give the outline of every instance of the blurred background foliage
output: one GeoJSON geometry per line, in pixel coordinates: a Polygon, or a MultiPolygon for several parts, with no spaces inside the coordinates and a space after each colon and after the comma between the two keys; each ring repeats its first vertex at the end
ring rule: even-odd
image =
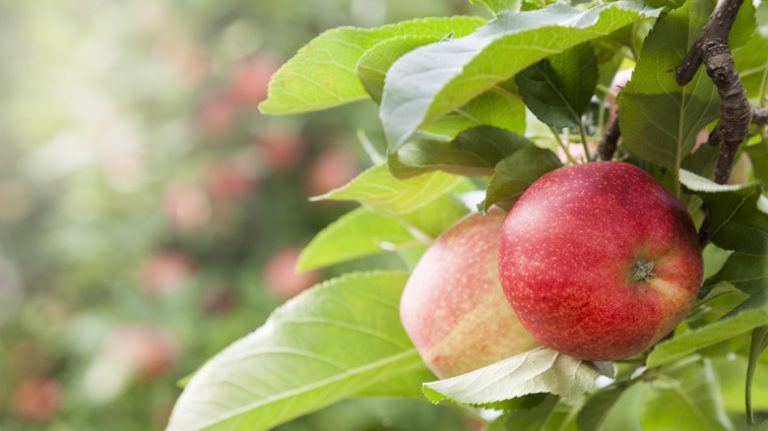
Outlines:
{"type": "MultiPolygon", "coordinates": [[[[370,164],[356,140],[357,127],[378,128],[375,106],[369,102],[327,112],[288,118],[262,117],[255,107],[265,96],[267,79],[280,63],[322,30],[342,25],[370,26],[416,17],[480,12],[461,0],[306,0],[282,1],[132,0],[126,1],[90,0],[24,1],[0,0],[0,349],[0,430],[161,430],[180,391],[177,383],[224,346],[258,327],[276,305],[332,273],[293,273],[297,253],[315,232],[352,207],[341,203],[310,203],[306,198],[338,187],[370,164]]],[[[281,427],[285,430],[435,429],[460,430],[478,426],[455,411],[414,400],[351,400],[281,427]]],[[[378,257],[374,268],[403,267],[401,261],[378,257]]]]}

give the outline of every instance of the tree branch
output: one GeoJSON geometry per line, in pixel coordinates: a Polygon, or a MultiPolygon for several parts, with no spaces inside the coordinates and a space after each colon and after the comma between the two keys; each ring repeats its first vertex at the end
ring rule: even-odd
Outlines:
{"type": "MultiPolygon", "coordinates": [[[[702,63],[717,89],[720,97],[720,114],[719,121],[710,135],[709,142],[721,148],[715,174],[715,181],[720,184],[728,183],[736,152],[747,135],[753,112],[746,93],[735,68],[728,40],[731,29],[743,0],[721,0],[709,18],[695,42],[676,71],[676,80],[681,87],[691,81],[702,63]]],[[[705,210],[705,219],[699,234],[702,246],[708,242],[709,211],[705,210]]]]}
{"type": "Polygon", "coordinates": [[[621,135],[621,132],[619,126],[619,118],[617,113],[614,119],[608,126],[604,135],[600,140],[598,144],[597,153],[599,160],[606,161],[611,161],[617,149],[618,141],[621,135]]]}

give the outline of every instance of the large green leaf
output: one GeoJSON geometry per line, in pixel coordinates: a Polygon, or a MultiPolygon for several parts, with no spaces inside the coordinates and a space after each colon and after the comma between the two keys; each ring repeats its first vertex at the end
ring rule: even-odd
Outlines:
{"type": "Polygon", "coordinates": [[[393,217],[375,212],[363,207],[361,207],[343,216],[318,233],[304,249],[297,263],[298,270],[308,270],[333,265],[338,263],[388,250],[392,251],[402,248],[418,245],[418,240],[400,223],[393,217]]]}
{"type": "Polygon", "coordinates": [[[618,401],[620,397],[628,387],[625,383],[604,388],[592,395],[579,412],[577,421],[579,431],[598,431],[607,418],[611,410],[618,401]]]}
{"type": "Polygon", "coordinates": [[[504,11],[514,11],[519,10],[522,0],[469,0],[471,3],[481,5],[483,6],[493,13],[496,13],[504,11]]]}
{"type": "MultiPolygon", "coordinates": [[[[225,349],[202,367],[189,382],[174,408],[167,430],[265,430],[290,419],[326,406],[341,398],[355,394],[380,381],[422,369],[424,365],[399,322],[398,302],[407,277],[407,273],[374,272],[347,275],[324,283],[305,292],[278,308],[261,328],[225,349]]],[[[392,387],[394,393],[401,392],[392,387]]]]}
{"type": "Polygon", "coordinates": [[[383,94],[384,85],[386,73],[393,63],[400,57],[418,47],[441,40],[440,38],[421,36],[402,36],[382,41],[366,51],[360,58],[356,66],[356,73],[360,81],[367,92],[373,100],[379,103],[383,94]]]}
{"type": "Polygon", "coordinates": [[[397,150],[388,152],[388,162],[390,170],[395,176],[402,178],[430,171],[438,170],[470,176],[488,176],[492,174],[497,163],[506,157],[525,147],[534,147],[533,143],[518,135],[503,129],[487,126],[480,126],[464,130],[449,142],[426,138],[413,139],[397,150]]]}
{"type": "Polygon", "coordinates": [[[398,150],[419,127],[434,121],[510,78],[524,68],[546,57],[563,51],[578,44],[607,34],[644,18],[657,16],[659,11],[631,2],[622,1],[600,5],[586,11],[559,4],[536,11],[500,14],[495,20],[466,37],[453,39],[417,48],[397,60],[387,74],[380,114],[391,147],[398,150]]]}
{"type": "Polygon", "coordinates": [[[768,184],[768,141],[762,141],[756,144],[747,146],[743,149],[747,154],[752,164],[755,176],[759,180],[764,184],[768,184]]]}
{"type": "Polygon", "coordinates": [[[705,281],[705,288],[725,282],[748,294],[748,298],[737,307],[730,311],[727,315],[733,315],[742,311],[756,309],[768,310],[768,256],[757,256],[737,252],[730,255],[719,271],[705,281]]]}
{"type": "Polygon", "coordinates": [[[680,180],[688,191],[700,197],[706,205],[710,213],[710,238],[714,244],[721,248],[759,255],[768,254],[768,198],[762,196],[762,187],[758,184],[736,185],[719,185],[712,181],[681,169],[680,174],[680,180]]]}
{"type": "Polygon", "coordinates": [[[361,202],[379,210],[395,214],[404,214],[428,204],[451,190],[463,181],[463,177],[441,172],[435,172],[401,180],[394,177],[389,171],[386,165],[382,164],[373,167],[365,171],[347,184],[324,195],[313,198],[315,200],[329,199],[334,200],[351,200],[361,202]]]}
{"type": "Polygon", "coordinates": [[[537,147],[529,147],[520,150],[498,163],[486,191],[485,209],[495,204],[509,210],[526,189],[541,176],[563,165],[552,151],[537,147]]]}
{"type": "MultiPolygon", "coordinates": [[[[758,97],[762,83],[764,75],[768,69],[768,3],[761,3],[756,12],[756,16],[759,23],[756,31],[749,34],[750,36],[746,44],[733,50],[733,54],[734,62],[740,77],[749,97],[758,97]]],[[[741,7],[751,6],[752,5],[748,2],[741,7]]],[[[734,29],[738,27],[734,24],[734,29]]]]}
{"type": "Polygon", "coordinates": [[[598,78],[598,67],[596,54],[590,43],[583,43],[558,54],[546,58],[525,69],[516,75],[515,80],[526,105],[537,118],[548,125],[559,128],[576,126],[581,123],[581,117],[584,113],[594,93],[598,78]]]}
{"type": "Polygon", "coordinates": [[[381,41],[402,36],[423,36],[438,40],[450,34],[459,37],[470,33],[485,22],[478,17],[459,17],[418,19],[371,29],[349,27],[341,27],[324,32],[308,43],[274,75],[270,84],[268,99],[259,106],[262,113],[275,114],[287,114],[324,109],[367,98],[366,93],[356,74],[357,62],[366,51],[381,41]]]}
{"type": "Polygon", "coordinates": [[[721,431],[732,430],[733,426],[725,412],[719,390],[716,376],[710,361],[706,360],[700,360],[684,368],[670,371],[667,377],[655,381],[647,385],[648,391],[644,397],[641,416],[644,430],[653,431],[672,431],[685,430],[708,431],[721,431]]]}
{"type": "Polygon", "coordinates": [[[480,406],[494,405],[515,398],[534,393],[550,393],[566,397],[578,396],[590,388],[599,374],[595,368],[580,360],[566,356],[548,348],[540,347],[459,376],[423,384],[423,390],[428,399],[436,403],[448,399],[466,404],[480,406]]]}
{"type": "Polygon", "coordinates": [[[460,193],[474,189],[468,181],[463,181],[450,193],[442,196],[428,204],[402,216],[395,216],[377,212],[365,207],[358,208],[346,214],[320,231],[304,249],[297,263],[298,269],[303,270],[319,268],[386,251],[397,251],[401,252],[414,249],[427,243],[468,213],[468,208],[453,195],[460,193]]]}
{"type": "Polygon", "coordinates": [[[462,131],[472,127],[485,125],[503,128],[518,134],[524,134],[526,125],[525,106],[517,93],[501,86],[497,86],[481,94],[465,104],[435,121],[420,128],[425,133],[452,138],[462,131]]]}
{"type": "Polygon", "coordinates": [[[726,415],[718,389],[718,381],[711,364],[708,360],[697,360],[686,364],[673,364],[661,370],[660,377],[649,381],[640,380],[627,389],[609,413],[601,429],[607,431],[619,430],[624,431],[680,431],[685,430],[708,431],[725,431],[734,429],[726,415]]]}
{"type": "Polygon", "coordinates": [[[759,326],[768,325],[768,309],[755,308],[742,311],[718,321],[697,328],[677,336],[667,341],[657,344],[647,359],[647,366],[656,366],[674,361],[688,356],[703,348],[731,339],[738,336],[743,336],[759,326]]]}
{"type": "MultiPolygon", "coordinates": [[[[631,79],[619,95],[620,125],[624,144],[631,152],[641,158],[670,169],[674,177],[683,159],[693,148],[698,132],[710,122],[717,118],[719,110],[719,100],[715,87],[702,68],[690,83],[683,87],[678,86],[673,72],[698,34],[714,6],[713,0],[692,0],[660,19],[648,35],[631,79]]],[[[676,175],[673,179],[673,188],[679,192],[676,175]]]]}
{"type": "MultiPolygon", "coordinates": [[[[717,358],[713,358],[712,361],[721,383],[721,392],[723,396],[725,407],[728,411],[740,414],[744,414],[745,375],[747,374],[748,362],[748,357],[740,354],[717,358]]],[[[756,367],[757,369],[752,391],[753,404],[753,408],[757,410],[768,411],[768,365],[764,362],[759,362],[756,367]]]]}

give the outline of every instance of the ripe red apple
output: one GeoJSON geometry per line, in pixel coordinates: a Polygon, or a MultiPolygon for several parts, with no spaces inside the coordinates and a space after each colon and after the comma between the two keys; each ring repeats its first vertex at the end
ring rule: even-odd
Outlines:
{"type": "Polygon", "coordinates": [[[179,347],[172,335],[163,328],[145,325],[123,327],[110,334],[104,345],[102,354],[107,361],[118,364],[120,369],[126,370],[130,375],[139,379],[148,380],[158,377],[168,371],[177,361],[179,354],[179,347]]]}
{"type": "Polygon", "coordinates": [[[14,391],[12,409],[15,414],[27,420],[34,421],[45,421],[51,419],[55,414],[61,403],[61,389],[57,382],[51,379],[39,377],[22,381],[14,391]]]}
{"type": "Polygon", "coordinates": [[[702,256],[693,222],[682,204],[640,168],[621,162],[602,162],[561,168],[547,174],[532,184],[511,209],[502,228],[499,262],[501,281],[507,297],[525,327],[541,343],[553,349],[578,358],[592,360],[613,360],[632,356],[650,347],[679,324],[693,304],[702,279],[702,256]]]}
{"type": "Polygon", "coordinates": [[[505,299],[498,277],[498,239],[505,212],[495,208],[485,216],[476,214],[466,217],[440,235],[431,245],[414,268],[402,295],[400,306],[400,317],[406,331],[429,368],[441,378],[462,374],[534,348],[537,344],[526,332],[505,299]]]}
{"type": "Polygon", "coordinates": [[[256,148],[261,158],[267,161],[268,165],[276,170],[284,170],[289,168],[296,164],[301,158],[304,152],[304,145],[298,133],[292,129],[274,129],[264,133],[260,133],[255,140],[256,148]]]}
{"type": "Polygon", "coordinates": [[[167,251],[155,255],[151,257],[143,263],[140,273],[140,287],[143,292],[149,296],[156,297],[164,295],[176,290],[189,284],[194,276],[194,266],[191,260],[185,255],[181,253],[172,251],[167,251]]]}
{"type": "Polygon", "coordinates": [[[230,92],[238,103],[242,105],[249,106],[257,104],[266,99],[269,81],[274,73],[279,67],[281,62],[276,56],[266,53],[261,53],[250,57],[237,64],[232,71],[229,84],[230,92]]]}
{"type": "Polygon", "coordinates": [[[291,247],[279,251],[267,262],[264,273],[267,289],[280,299],[288,299],[300,293],[315,284],[320,280],[320,273],[316,271],[297,272],[296,265],[302,249],[299,247],[291,247]]]}
{"type": "Polygon", "coordinates": [[[312,196],[321,195],[344,185],[356,176],[359,171],[354,154],[346,146],[338,146],[326,151],[316,159],[309,169],[306,180],[308,193],[312,196]]]}

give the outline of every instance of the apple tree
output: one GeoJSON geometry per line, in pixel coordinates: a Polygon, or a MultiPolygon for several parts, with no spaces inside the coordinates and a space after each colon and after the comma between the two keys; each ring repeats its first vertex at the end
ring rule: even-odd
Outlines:
{"type": "MultiPolygon", "coordinates": [[[[348,103],[377,103],[381,130],[360,130],[359,137],[373,165],[346,185],[314,199],[356,201],[361,205],[325,228],[304,249],[297,264],[302,271],[328,267],[378,253],[395,253],[403,260],[400,270],[371,267],[322,282],[277,308],[264,325],[225,349],[193,373],[175,407],[168,430],[265,430],[348,397],[425,397],[434,403],[449,402],[485,420],[487,430],[712,430],[765,429],[768,418],[768,359],[762,354],[768,344],[768,202],[762,186],[768,178],[768,112],[765,107],[768,78],[768,5],[734,0],[673,0],[569,2],[542,0],[472,0],[487,10],[487,15],[423,18],[372,28],[341,27],[324,32],[308,43],[272,77],[268,99],[259,106],[263,114],[282,115],[328,109],[348,103]],[[506,325],[488,331],[494,317],[513,316],[500,288],[492,287],[495,308],[445,304],[478,284],[497,286],[498,227],[464,235],[448,253],[433,252],[470,213],[514,212],[530,186],[556,170],[593,166],[610,160],[636,165],[655,180],[649,187],[665,191],[691,222],[695,259],[705,265],[684,281],[694,285],[690,301],[672,325],[638,353],[602,360],[586,354],[574,358],[535,336],[545,346],[505,350],[491,362],[476,350],[497,350],[494,343],[515,344],[506,325]],[[426,356],[415,331],[429,339],[447,328],[462,331],[439,349],[442,357],[465,353],[460,373],[445,372],[426,356]],[[413,307],[404,287],[441,290],[437,307],[413,307]],[[453,309],[474,317],[465,321],[453,309]],[[408,314],[418,308],[424,319],[408,314]]],[[[588,197],[595,192],[588,181],[570,186],[569,199],[601,216],[578,223],[613,223],[607,200],[588,197]]],[[[614,220],[644,219],[645,224],[660,223],[661,212],[651,207],[614,220]]],[[[567,271],[543,267],[540,272],[557,274],[556,283],[569,285],[567,271]]],[[[635,323],[625,323],[591,326],[596,331],[619,331],[635,323]]],[[[653,275],[653,266],[642,263],[632,269],[644,280],[653,275]]],[[[548,208],[547,219],[569,217],[568,208],[548,208]]],[[[570,234],[576,236],[601,229],[574,224],[570,234]]],[[[551,259],[528,259],[513,266],[539,265],[551,259]]],[[[525,230],[516,229],[516,241],[528,241],[525,230]]],[[[534,227],[543,217],[525,219],[534,227]]],[[[584,342],[575,351],[593,351],[584,342]]],[[[559,319],[554,312],[536,319],[559,319]]]]}

